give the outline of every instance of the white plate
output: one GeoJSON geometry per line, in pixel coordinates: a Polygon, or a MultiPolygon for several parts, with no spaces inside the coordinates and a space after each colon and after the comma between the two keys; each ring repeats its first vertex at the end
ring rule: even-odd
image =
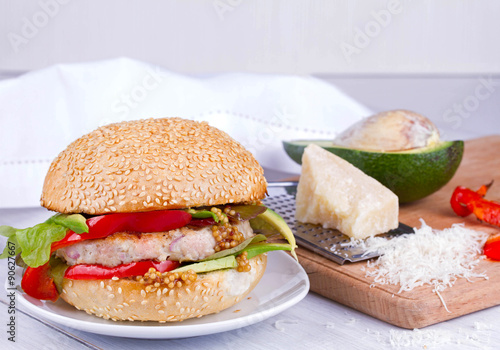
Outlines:
{"type": "MultiPolygon", "coordinates": [[[[244,300],[230,308],[219,313],[177,323],[137,322],[120,321],[116,322],[102,319],[78,310],[61,300],[55,303],[42,301],[29,297],[22,291],[17,293],[17,297],[21,304],[33,314],[47,320],[83,331],[114,336],[134,338],[163,339],[191,337],[227,331],[247,326],[264,320],[275,315],[296,304],[306,296],[309,290],[309,281],[307,275],[301,266],[286,253],[278,251],[268,253],[268,264],[265,274],[257,286],[244,300]]],[[[20,283],[21,277],[19,270],[16,280],[20,283]]]]}

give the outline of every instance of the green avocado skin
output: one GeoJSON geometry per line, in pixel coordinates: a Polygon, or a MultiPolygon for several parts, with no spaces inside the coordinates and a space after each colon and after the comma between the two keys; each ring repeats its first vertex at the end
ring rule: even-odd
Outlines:
{"type": "Polygon", "coordinates": [[[398,196],[400,204],[421,199],[435,192],[449,182],[458,168],[462,159],[464,148],[464,141],[448,141],[442,142],[436,147],[400,152],[373,152],[332,146],[332,142],[324,141],[308,141],[288,142],[283,142],[286,153],[296,162],[301,164],[302,155],[306,146],[311,143],[315,143],[332,153],[344,159],[375,179],[394,192],[398,196]]]}

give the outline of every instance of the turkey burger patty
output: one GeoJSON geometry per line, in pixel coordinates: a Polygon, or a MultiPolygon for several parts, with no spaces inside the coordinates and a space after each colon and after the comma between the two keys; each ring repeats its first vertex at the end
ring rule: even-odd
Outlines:
{"type": "MultiPolygon", "coordinates": [[[[68,265],[85,264],[95,264],[110,267],[146,260],[154,260],[159,261],[172,260],[181,262],[202,260],[215,253],[216,241],[213,232],[213,226],[200,227],[202,228],[185,227],[165,232],[134,234],[123,232],[118,232],[102,239],[87,240],[73,245],[56,250],[56,255],[64,260],[68,265]]],[[[248,239],[254,235],[248,221],[240,221],[234,226],[242,234],[244,239],[248,239]]]]}

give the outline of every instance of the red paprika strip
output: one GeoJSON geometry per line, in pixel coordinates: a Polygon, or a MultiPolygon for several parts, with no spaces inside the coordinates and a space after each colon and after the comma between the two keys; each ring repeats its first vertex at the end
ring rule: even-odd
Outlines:
{"type": "Polygon", "coordinates": [[[450,203],[452,208],[457,215],[464,217],[473,213],[480,220],[493,225],[500,226],[500,203],[484,199],[486,193],[492,184],[491,182],[490,184],[481,186],[481,188],[477,191],[473,191],[467,188],[460,186],[456,188],[451,198],[450,203]]]}
{"type": "Polygon", "coordinates": [[[27,268],[24,274],[21,282],[21,286],[25,293],[34,298],[42,300],[50,300],[54,302],[58,299],[59,295],[57,289],[53,280],[49,275],[50,266],[48,261],[47,263],[36,268],[28,267],[27,268]]]}
{"type": "Polygon", "coordinates": [[[485,244],[483,248],[483,254],[487,257],[492,260],[500,261],[500,236],[495,236],[497,237],[490,238],[485,244]]]}
{"type": "Polygon", "coordinates": [[[82,264],[70,266],[66,271],[64,277],[68,279],[79,280],[87,280],[110,279],[114,277],[121,278],[144,275],[151,268],[153,268],[160,272],[165,272],[170,271],[176,268],[181,264],[177,261],[166,260],[161,262],[149,261],[143,261],[124,264],[114,267],[107,267],[100,265],[92,265],[82,264]]]}

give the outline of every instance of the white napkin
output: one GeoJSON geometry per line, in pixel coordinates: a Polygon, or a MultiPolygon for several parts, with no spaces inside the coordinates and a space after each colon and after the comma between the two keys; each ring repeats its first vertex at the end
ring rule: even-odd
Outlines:
{"type": "Polygon", "coordinates": [[[160,67],[124,58],[90,63],[57,65],[0,82],[0,208],[38,206],[44,178],[51,161],[72,141],[99,126],[114,122],[153,117],[177,116],[197,120],[204,120],[225,131],[252,151],[264,168],[299,174],[300,167],[288,158],[282,147],[281,140],[302,139],[330,139],[353,123],[370,114],[369,110],[333,86],[315,78],[277,75],[229,74],[200,78],[195,78],[173,73],[160,67]]]}

